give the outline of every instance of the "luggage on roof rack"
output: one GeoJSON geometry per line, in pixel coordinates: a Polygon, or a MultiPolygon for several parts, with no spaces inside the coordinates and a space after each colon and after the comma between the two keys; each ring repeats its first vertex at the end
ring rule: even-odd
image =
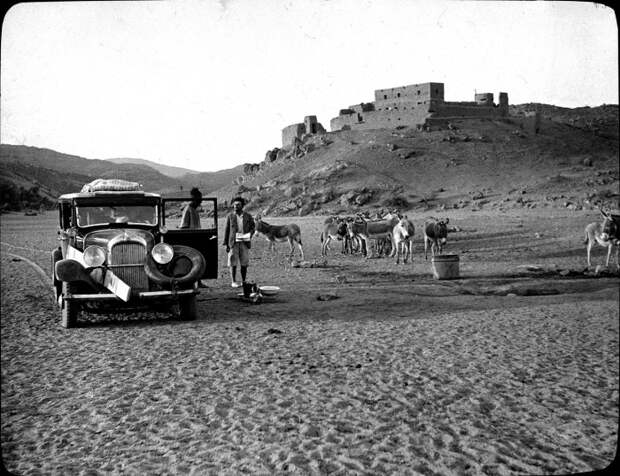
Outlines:
{"type": "Polygon", "coordinates": [[[141,191],[141,186],[139,183],[120,179],[97,179],[81,187],[81,192],[90,192],[113,191],[141,191]]]}

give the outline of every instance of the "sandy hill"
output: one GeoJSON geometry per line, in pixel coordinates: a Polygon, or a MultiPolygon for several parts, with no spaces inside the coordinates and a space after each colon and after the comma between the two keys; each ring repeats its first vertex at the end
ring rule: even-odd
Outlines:
{"type": "Polygon", "coordinates": [[[304,143],[305,152],[296,157],[286,151],[279,151],[277,160],[266,159],[234,184],[218,189],[216,194],[223,203],[239,193],[249,200],[249,209],[269,215],[297,215],[338,213],[395,208],[403,210],[417,208],[436,209],[493,207],[497,208],[551,206],[582,208],[599,203],[618,208],[618,107],[566,109],[549,106],[544,109],[539,135],[519,114],[505,120],[455,120],[453,129],[425,132],[406,127],[389,130],[331,132],[321,136],[309,136],[304,143]]]}

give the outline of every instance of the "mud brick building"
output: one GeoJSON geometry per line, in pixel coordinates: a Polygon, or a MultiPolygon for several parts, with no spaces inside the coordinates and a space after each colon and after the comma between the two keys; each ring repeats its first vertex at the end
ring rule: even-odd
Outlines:
{"type": "Polygon", "coordinates": [[[360,130],[364,129],[393,128],[400,125],[409,126],[415,126],[420,129],[437,125],[442,125],[454,119],[503,117],[508,115],[508,95],[504,92],[499,92],[499,105],[494,103],[493,93],[476,93],[473,102],[448,102],[444,100],[444,83],[429,82],[385,89],[374,90],[375,100],[370,103],[362,103],[340,110],[339,115],[330,121],[331,131],[346,129],[360,130]]]}

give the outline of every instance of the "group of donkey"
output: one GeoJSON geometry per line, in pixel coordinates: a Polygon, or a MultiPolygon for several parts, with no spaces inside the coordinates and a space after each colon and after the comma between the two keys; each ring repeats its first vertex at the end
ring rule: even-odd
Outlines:
{"type": "MultiPolygon", "coordinates": [[[[325,220],[321,236],[321,253],[324,257],[329,249],[329,243],[333,240],[342,241],[343,252],[352,251],[355,247],[368,257],[368,249],[372,252],[371,241],[378,243],[388,241],[391,246],[391,256],[396,258],[396,264],[400,263],[401,257],[405,263],[412,258],[412,244],[415,231],[415,227],[408,217],[395,213],[389,213],[380,220],[367,220],[360,216],[352,217],[330,217],[325,220]]],[[[255,219],[256,225],[256,231],[264,236],[270,243],[270,249],[274,251],[276,242],[289,242],[290,256],[294,254],[296,244],[304,261],[304,254],[300,228],[297,224],[273,225],[265,222],[259,214],[255,219]]],[[[447,225],[450,219],[439,219],[431,218],[426,220],[424,227],[425,260],[427,257],[429,245],[432,255],[441,254],[446,243],[448,230],[447,225]]]]}
{"type": "MultiPolygon", "coordinates": [[[[407,216],[392,212],[394,213],[389,213],[379,220],[368,220],[359,215],[355,217],[330,217],[325,220],[323,230],[321,234],[322,250],[322,255],[326,256],[331,240],[337,240],[342,241],[342,251],[345,253],[352,250],[355,246],[368,258],[368,251],[372,252],[371,241],[376,242],[376,251],[380,253],[382,245],[386,243],[391,247],[390,257],[396,257],[396,264],[400,263],[401,255],[404,263],[412,259],[413,245],[415,226],[407,216]]],[[[427,259],[429,245],[432,256],[442,253],[447,241],[449,219],[439,219],[431,217],[424,222],[424,232],[425,259],[427,259]]]]}
{"type": "MultiPolygon", "coordinates": [[[[409,218],[392,211],[379,220],[368,220],[359,215],[355,217],[328,217],[324,222],[321,237],[321,255],[326,256],[331,240],[342,241],[342,253],[351,252],[356,248],[368,257],[368,250],[372,250],[370,244],[373,239],[377,244],[387,241],[391,246],[391,257],[396,257],[396,264],[400,263],[401,255],[404,263],[412,259],[412,247],[415,227],[409,218]]],[[[606,263],[608,267],[613,247],[616,246],[616,263],[620,266],[618,259],[620,244],[620,215],[612,214],[599,209],[604,221],[591,223],[586,226],[584,243],[587,250],[587,265],[591,268],[591,249],[597,244],[608,249],[606,263]]],[[[259,214],[256,218],[256,231],[265,236],[270,243],[270,249],[274,251],[276,242],[289,242],[291,258],[294,253],[294,244],[298,246],[303,261],[304,255],[300,228],[297,224],[279,225],[271,225],[263,221],[259,214]]],[[[424,222],[424,252],[426,260],[429,246],[432,255],[441,254],[447,240],[449,218],[439,219],[432,217],[424,222]]]]}

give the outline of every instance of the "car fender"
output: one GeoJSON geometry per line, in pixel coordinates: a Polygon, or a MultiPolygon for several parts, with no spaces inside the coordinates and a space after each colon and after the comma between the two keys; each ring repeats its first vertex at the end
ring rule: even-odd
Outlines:
{"type": "Polygon", "coordinates": [[[93,289],[97,289],[97,284],[91,277],[87,270],[77,261],[73,259],[61,259],[55,263],[55,273],[58,280],[65,282],[74,282],[78,281],[88,283],[93,289]]]}

